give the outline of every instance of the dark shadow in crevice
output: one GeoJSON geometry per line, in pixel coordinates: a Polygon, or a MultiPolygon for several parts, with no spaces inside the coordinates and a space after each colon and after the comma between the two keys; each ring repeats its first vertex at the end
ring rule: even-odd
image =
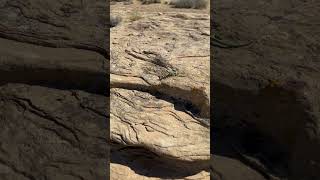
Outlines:
{"type": "Polygon", "coordinates": [[[137,174],[148,177],[154,177],[164,179],[176,179],[183,178],[197,174],[204,170],[209,172],[210,160],[204,161],[195,161],[189,162],[176,159],[171,159],[154,153],[141,147],[126,146],[117,144],[111,144],[111,155],[110,159],[111,163],[120,164],[130,168],[137,174]]]}
{"type": "Polygon", "coordinates": [[[209,122],[209,119],[207,118],[203,118],[201,115],[201,109],[200,109],[194,104],[192,102],[185,99],[174,97],[168,94],[161,92],[158,91],[156,87],[153,87],[141,85],[134,85],[136,86],[128,85],[118,84],[116,85],[112,85],[114,86],[110,88],[119,88],[131,90],[139,91],[147,93],[152,95],[159,99],[160,99],[164,100],[173,104],[175,109],[179,111],[185,111],[183,112],[189,111],[194,117],[204,119],[209,122]]]}
{"type": "Polygon", "coordinates": [[[301,124],[301,115],[299,111],[294,111],[299,108],[293,103],[294,97],[288,92],[282,89],[272,88],[263,89],[258,92],[235,89],[214,81],[213,94],[212,98],[214,99],[212,107],[213,120],[211,128],[211,154],[237,159],[251,168],[255,170],[265,177],[269,174],[273,176],[285,178],[289,177],[289,161],[290,155],[286,142],[291,142],[297,134],[301,124]],[[265,169],[257,168],[241,156],[243,155],[255,159],[265,169]],[[297,116],[298,117],[286,119],[285,113],[292,113],[292,110],[297,113],[291,117],[297,116]],[[273,129],[276,134],[269,134],[273,129]],[[286,126],[285,125],[289,119],[290,123],[286,126]],[[282,131],[277,131],[281,129],[282,131]]]}
{"type": "Polygon", "coordinates": [[[0,70],[0,85],[11,83],[19,83],[31,85],[45,86],[46,87],[64,90],[82,90],[90,93],[102,95],[109,96],[109,82],[107,74],[81,71],[53,70],[55,69],[38,69],[34,70],[24,70],[6,71],[0,70]]]}
{"type": "MultiPolygon", "coordinates": [[[[288,177],[288,153],[282,149],[280,145],[271,138],[261,134],[254,125],[251,125],[244,122],[239,121],[238,123],[231,126],[216,127],[220,125],[214,124],[211,130],[212,148],[213,154],[239,160],[244,164],[259,173],[267,179],[269,179],[270,175],[283,178],[288,177]],[[249,159],[243,158],[243,155],[250,158],[257,162],[257,164],[249,159]]],[[[220,120],[218,119],[215,121],[225,121],[225,118],[220,120]]]]}
{"type": "MultiPolygon", "coordinates": [[[[57,48],[73,48],[83,50],[93,51],[101,55],[107,59],[110,59],[110,56],[109,49],[104,49],[100,47],[96,46],[91,46],[87,44],[80,45],[72,44],[68,45],[70,44],[60,45],[62,44],[57,45],[57,44],[39,40],[35,37],[28,36],[29,35],[19,34],[18,36],[12,35],[8,35],[0,32],[0,38],[2,38],[15,41],[22,43],[26,43],[44,47],[57,48]],[[23,36],[27,36],[28,38],[23,38],[23,36]],[[31,37],[31,40],[27,39],[30,38],[31,37]]],[[[63,38],[62,41],[64,40],[63,38]]]]}
{"type": "Polygon", "coordinates": [[[210,126],[210,119],[208,118],[204,118],[201,114],[201,109],[198,108],[197,105],[193,104],[192,102],[185,99],[173,97],[167,94],[161,93],[163,92],[153,91],[146,91],[150,94],[151,94],[157,98],[160,99],[164,100],[173,104],[175,110],[185,112],[192,116],[195,120],[199,121],[202,125],[206,127],[210,126]]]}
{"type": "MultiPolygon", "coordinates": [[[[160,99],[164,100],[173,104],[175,109],[179,111],[185,111],[183,112],[189,111],[194,117],[203,119],[209,123],[209,118],[205,118],[201,116],[201,109],[194,104],[192,102],[185,99],[181,98],[174,97],[166,93],[160,92],[157,89],[157,87],[147,86],[143,85],[139,85],[131,86],[133,85],[115,84],[110,88],[119,88],[144,92],[152,95],[159,99],[160,99]]],[[[184,93],[186,92],[182,92],[180,93],[184,93]]]]}

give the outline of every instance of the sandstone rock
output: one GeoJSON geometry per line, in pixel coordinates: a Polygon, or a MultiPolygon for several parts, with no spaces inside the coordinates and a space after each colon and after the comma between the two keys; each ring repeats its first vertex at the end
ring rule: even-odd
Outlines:
{"type": "Polygon", "coordinates": [[[26,42],[39,45],[55,47],[70,47],[91,50],[98,52],[106,57],[108,56],[109,43],[108,20],[108,4],[105,0],[91,1],[86,1],[78,0],[70,1],[64,0],[60,1],[42,0],[2,0],[0,3],[0,36],[4,38],[16,40],[22,42],[26,42]]]}
{"type": "MultiPolygon", "coordinates": [[[[112,173],[111,175],[111,179],[116,180],[128,179],[129,180],[161,180],[160,178],[143,176],[135,173],[135,172],[128,167],[120,164],[111,164],[111,171],[116,173],[112,173]]],[[[208,180],[210,179],[210,175],[208,172],[204,172],[204,171],[197,174],[189,177],[179,178],[174,178],[177,180],[208,180]]]]}
{"type": "Polygon", "coordinates": [[[157,12],[162,5],[147,5],[151,7],[134,14],[138,7],[133,4],[124,8],[120,6],[111,7],[113,15],[122,17],[122,22],[111,29],[111,38],[110,71],[111,75],[110,112],[111,139],[112,143],[111,156],[111,179],[209,179],[210,154],[209,131],[210,127],[209,116],[210,92],[209,81],[209,49],[209,14],[187,12],[185,18],[178,17],[176,12],[157,12]],[[158,9],[153,11],[152,7],[158,9]]]}
{"type": "Polygon", "coordinates": [[[183,161],[175,159],[169,159],[163,156],[160,156],[152,152],[140,147],[126,146],[121,145],[119,146],[112,144],[111,155],[112,153],[111,160],[110,168],[111,174],[111,179],[209,179],[208,162],[191,162],[183,161]]]}
{"type": "Polygon", "coordinates": [[[0,38],[0,85],[8,83],[6,82],[17,83],[33,84],[65,89],[67,88],[80,89],[95,93],[106,94],[108,86],[107,74],[109,65],[106,59],[101,55],[96,52],[71,48],[56,48],[46,47],[4,39],[0,38]]]}
{"type": "MultiPolygon", "coordinates": [[[[148,13],[136,21],[121,24],[111,30],[111,60],[110,64],[111,76],[111,87],[118,87],[130,89],[140,89],[151,92],[157,92],[183,100],[192,103],[200,112],[201,116],[209,119],[209,107],[210,101],[209,94],[210,90],[209,85],[210,75],[209,54],[210,50],[209,43],[209,36],[204,32],[209,30],[209,15],[203,14],[190,13],[187,19],[176,18],[176,13],[167,13],[160,16],[152,13],[148,13]]],[[[129,17],[124,15],[123,19],[128,21],[129,17]]]]}
{"type": "Polygon", "coordinates": [[[108,179],[109,144],[107,94],[108,45],[109,41],[107,3],[103,1],[77,1],[19,0],[2,0],[0,4],[0,125],[0,177],[4,180],[36,180],[45,179],[49,180],[108,179]]]}
{"type": "Polygon", "coordinates": [[[178,110],[179,106],[146,93],[134,90],[128,90],[116,88],[111,90],[110,99],[111,104],[110,111],[110,116],[111,120],[110,124],[111,140],[118,143],[130,146],[144,147],[162,156],[173,158],[177,160],[191,161],[208,160],[210,159],[210,138],[209,127],[202,124],[187,113],[178,110]]]}
{"type": "Polygon", "coordinates": [[[72,91],[52,89],[38,86],[32,86],[20,84],[9,84],[0,87],[0,105],[1,109],[0,113],[1,131],[0,136],[1,142],[0,149],[0,171],[2,179],[48,179],[52,180],[57,179],[106,179],[106,174],[107,162],[109,157],[108,150],[108,130],[107,114],[105,110],[107,107],[106,98],[100,95],[95,95],[80,91],[72,91]]]}
{"type": "Polygon", "coordinates": [[[212,67],[213,77],[211,82],[213,86],[214,110],[214,120],[222,122],[216,124],[224,124],[226,117],[235,121],[244,121],[255,125],[259,131],[265,135],[273,138],[288,155],[289,179],[315,179],[320,176],[319,172],[320,158],[319,154],[320,142],[320,115],[319,80],[320,76],[319,49],[319,24],[316,18],[320,8],[319,3],[314,1],[287,1],[279,3],[273,1],[261,3],[257,1],[217,1],[213,12],[215,17],[213,24],[215,37],[212,39],[214,59],[212,67]],[[246,44],[252,42],[246,46],[235,48],[235,45],[246,44]]]}

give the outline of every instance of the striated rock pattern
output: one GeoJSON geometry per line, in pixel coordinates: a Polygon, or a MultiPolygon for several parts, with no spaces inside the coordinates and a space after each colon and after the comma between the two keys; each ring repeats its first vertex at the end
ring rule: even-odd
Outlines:
{"type": "Polygon", "coordinates": [[[210,134],[208,126],[205,126],[188,114],[182,111],[175,110],[174,104],[164,100],[158,99],[148,93],[132,90],[113,88],[111,91],[110,100],[112,104],[110,111],[110,117],[112,120],[110,128],[111,136],[111,140],[119,143],[127,145],[143,147],[163,156],[167,156],[179,160],[191,161],[196,160],[206,160],[210,158],[210,134]]]}
{"type": "Polygon", "coordinates": [[[106,1],[101,0],[95,1],[88,0],[62,1],[36,0],[1,0],[0,5],[0,140],[0,179],[5,180],[71,180],[88,179],[103,180],[108,178],[109,160],[109,117],[107,76],[109,65],[107,57],[109,32],[108,27],[108,7],[106,1]]]}
{"type": "Polygon", "coordinates": [[[44,0],[2,0],[0,3],[1,12],[0,10],[0,36],[4,38],[16,40],[44,46],[57,47],[70,47],[95,51],[107,56],[109,48],[108,45],[109,34],[108,27],[108,5],[107,1],[101,0],[96,1],[88,0],[75,0],[71,1],[65,0],[58,1],[44,0]]]}
{"type": "MultiPolygon", "coordinates": [[[[175,179],[206,180],[210,179],[210,124],[209,120],[210,114],[210,60],[210,17],[208,13],[200,12],[187,12],[154,10],[158,5],[147,5],[151,9],[135,4],[125,6],[117,4],[111,7],[112,15],[121,17],[122,21],[116,26],[111,29],[111,38],[110,71],[111,77],[110,108],[111,160],[110,179],[146,180],[175,179]],[[137,8],[141,9],[138,14],[134,14],[137,8]]],[[[158,6],[165,9],[165,5],[158,6]]]]}
{"type": "Polygon", "coordinates": [[[0,138],[1,144],[0,149],[0,167],[1,179],[19,179],[24,180],[48,179],[52,180],[57,179],[105,179],[108,156],[107,142],[108,132],[106,131],[108,124],[106,120],[107,116],[105,103],[107,99],[104,96],[91,94],[77,90],[60,90],[37,86],[32,86],[21,84],[7,84],[0,87],[0,109],[1,129],[0,138]]]}
{"type": "MultiPolygon", "coordinates": [[[[119,87],[129,89],[134,89],[138,88],[145,91],[156,92],[189,102],[199,111],[202,117],[209,118],[210,102],[209,94],[210,90],[210,60],[210,48],[209,44],[210,38],[210,32],[209,15],[205,14],[189,13],[187,15],[174,13],[168,13],[161,15],[149,12],[139,20],[131,22],[124,22],[111,30],[111,60],[110,64],[111,78],[111,87],[119,87]]],[[[123,17],[125,13],[130,15],[130,12],[126,12],[122,12],[123,17]]]]}

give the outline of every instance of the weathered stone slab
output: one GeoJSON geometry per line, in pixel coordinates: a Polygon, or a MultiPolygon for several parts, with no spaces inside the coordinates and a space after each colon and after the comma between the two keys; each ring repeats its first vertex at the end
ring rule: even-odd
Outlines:
{"type": "Polygon", "coordinates": [[[88,0],[55,1],[45,0],[2,0],[0,4],[0,121],[1,125],[0,138],[0,179],[7,180],[54,180],[58,179],[65,180],[88,179],[103,180],[108,179],[109,139],[109,127],[108,100],[106,96],[108,89],[109,50],[108,3],[103,0],[94,1],[88,0]]]}
{"type": "Polygon", "coordinates": [[[209,127],[195,119],[187,113],[179,110],[178,109],[177,105],[140,91],[114,88],[111,91],[110,101],[111,103],[110,116],[111,120],[110,125],[111,140],[115,142],[129,146],[143,147],[160,155],[168,158],[172,158],[177,160],[192,161],[210,160],[210,138],[209,127]]]}
{"type": "Polygon", "coordinates": [[[110,59],[111,83],[111,87],[116,87],[134,89],[142,89],[153,92],[159,92],[190,103],[199,111],[200,116],[209,118],[209,109],[210,99],[209,95],[210,89],[210,45],[209,47],[210,36],[209,15],[203,14],[190,13],[183,15],[176,13],[166,13],[161,15],[154,13],[148,13],[140,19],[136,21],[130,22],[130,13],[126,14],[121,14],[124,22],[111,29],[111,55],[110,59]]]}
{"type": "Polygon", "coordinates": [[[209,172],[205,170],[207,170],[209,166],[209,161],[188,162],[175,159],[169,159],[164,156],[160,156],[156,154],[141,147],[137,147],[112,144],[111,153],[110,175],[111,179],[126,179],[130,180],[141,179],[149,179],[153,180],[160,179],[190,179],[209,180],[209,172]]]}
{"type": "Polygon", "coordinates": [[[17,41],[52,47],[70,47],[95,51],[107,57],[109,49],[108,14],[109,7],[107,1],[103,0],[94,1],[90,0],[64,0],[60,1],[44,0],[2,0],[0,3],[0,37],[17,40],[17,41]]]}
{"type": "Polygon", "coordinates": [[[53,89],[37,86],[31,86],[19,84],[8,84],[0,88],[0,121],[1,125],[0,140],[0,171],[2,179],[19,179],[34,180],[43,179],[54,180],[59,179],[63,180],[90,179],[102,180],[107,178],[107,173],[109,154],[109,145],[107,144],[109,135],[108,128],[107,98],[99,95],[94,95],[81,91],[70,91],[53,89]]]}
{"type": "Polygon", "coordinates": [[[95,93],[106,94],[109,82],[107,78],[109,64],[105,58],[96,52],[71,48],[58,48],[44,47],[0,38],[0,84],[5,84],[9,82],[16,83],[21,83],[48,86],[56,88],[69,89],[80,89],[95,93]]]}
{"type": "Polygon", "coordinates": [[[213,19],[214,35],[212,42],[214,51],[213,74],[211,84],[213,84],[214,114],[213,118],[217,121],[225,122],[225,116],[236,121],[240,120],[254,124],[262,133],[275,139],[287,153],[289,159],[288,163],[290,176],[294,179],[319,177],[320,158],[319,154],[320,146],[320,88],[319,84],[320,74],[319,51],[320,43],[318,16],[320,6],[319,2],[311,1],[285,1],[279,2],[271,1],[262,3],[250,0],[245,2],[235,1],[217,1],[213,13],[219,14],[213,19]],[[234,45],[241,45],[236,49],[234,45]],[[222,41],[227,42],[227,44],[220,43],[222,41]]]}

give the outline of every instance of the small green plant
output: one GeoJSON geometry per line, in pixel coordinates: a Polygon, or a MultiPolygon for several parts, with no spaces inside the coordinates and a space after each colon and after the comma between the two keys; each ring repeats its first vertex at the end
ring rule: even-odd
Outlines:
{"type": "Polygon", "coordinates": [[[131,22],[136,21],[142,18],[142,17],[138,12],[134,12],[130,14],[132,15],[129,16],[129,19],[131,22]]]}

